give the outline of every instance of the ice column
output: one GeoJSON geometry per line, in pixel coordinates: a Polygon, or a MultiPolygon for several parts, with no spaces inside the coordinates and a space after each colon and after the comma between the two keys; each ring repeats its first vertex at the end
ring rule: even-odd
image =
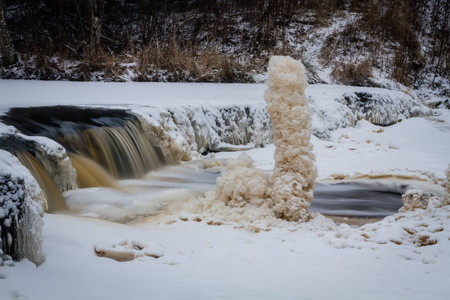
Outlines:
{"type": "Polygon", "coordinates": [[[275,164],[272,179],[272,199],[274,204],[273,208],[276,216],[290,221],[307,221],[310,217],[308,208],[313,197],[313,190],[317,172],[314,162],[316,157],[312,152],[313,147],[310,141],[311,133],[311,113],[307,99],[304,94],[307,84],[305,69],[302,63],[289,57],[274,56],[270,59],[268,69],[269,78],[266,83],[268,88],[265,92],[265,98],[267,105],[267,110],[270,116],[276,149],[274,154],[275,164]]]}

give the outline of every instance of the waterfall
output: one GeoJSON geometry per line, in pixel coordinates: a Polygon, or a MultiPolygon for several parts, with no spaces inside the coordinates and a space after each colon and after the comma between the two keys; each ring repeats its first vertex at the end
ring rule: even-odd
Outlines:
{"type": "Polygon", "coordinates": [[[100,165],[93,160],[87,157],[75,154],[71,154],[70,157],[72,163],[78,174],[77,179],[78,186],[81,188],[98,187],[107,187],[118,188],[117,184],[113,177],[100,165]]]}
{"type": "Polygon", "coordinates": [[[45,195],[45,199],[47,200],[47,211],[50,212],[62,211],[67,210],[67,206],[61,193],[54,182],[50,176],[47,172],[38,161],[38,160],[31,155],[27,152],[22,150],[18,150],[14,152],[14,153],[22,164],[28,169],[38,183],[45,195]]]}
{"type": "Polygon", "coordinates": [[[64,135],[60,142],[64,146],[72,152],[80,156],[84,156],[96,162],[109,172],[115,179],[124,178],[134,178],[143,176],[149,171],[157,168],[165,164],[165,159],[150,143],[145,137],[138,123],[133,121],[128,121],[123,128],[102,126],[97,128],[91,128],[64,135]]]}
{"type": "MultiPolygon", "coordinates": [[[[77,173],[77,183],[80,188],[104,186],[106,187],[119,188],[116,179],[143,177],[148,172],[166,164],[166,160],[160,149],[152,145],[145,136],[137,118],[123,110],[56,106],[56,107],[18,108],[11,109],[2,119],[4,123],[16,127],[20,132],[29,136],[43,136],[53,140],[63,147],[77,173]]],[[[36,179],[46,196],[49,212],[61,211],[67,208],[61,193],[66,189],[57,186],[51,166],[46,168],[49,160],[42,151],[38,151],[39,145],[34,141],[28,141],[25,136],[12,135],[7,138],[3,139],[0,147],[14,154],[36,179]]]]}

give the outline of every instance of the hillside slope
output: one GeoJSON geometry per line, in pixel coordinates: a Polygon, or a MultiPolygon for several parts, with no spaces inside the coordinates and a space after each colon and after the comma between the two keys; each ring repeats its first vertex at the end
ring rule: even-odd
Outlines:
{"type": "Polygon", "coordinates": [[[448,100],[450,89],[449,72],[450,2],[446,0],[405,1],[393,4],[382,0],[361,1],[357,0],[298,1],[288,0],[272,1],[262,0],[242,1],[234,0],[148,1],[142,0],[126,1],[62,1],[42,0],[38,1],[5,1],[6,22],[19,59],[16,64],[5,66],[5,59],[0,60],[0,78],[59,80],[104,81],[224,82],[260,82],[264,80],[267,62],[271,55],[289,55],[303,61],[308,70],[310,83],[337,83],[349,85],[383,87],[402,90],[416,89],[425,101],[436,103],[448,100]]]}

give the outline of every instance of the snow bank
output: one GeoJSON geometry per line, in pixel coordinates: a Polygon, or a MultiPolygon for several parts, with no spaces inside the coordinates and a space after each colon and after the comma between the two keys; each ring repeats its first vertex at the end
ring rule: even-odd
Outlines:
{"type": "MultiPolygon", "coordinates": [[[[192,155],[192,151],[200,153],[225,150],[232,145],[245,145],[250,144],[256,147],[263,147],[273,141],[269,117],[261,96],[261,100],[249,98],[249,102],[237,103],[232,97],[239,97],[230,93],[233,85],[228,89],[223,89],[223,95],[215,95],[218,102],[204,101],[187,105],[183,103],[176,105],[160,103],[151,107],[140,106],[132,108],[131,112],[139,118],[148,138],[156,145],[160,145],[167,150],[165,154],[172,154],[175,160],[189,160],[192,155]]],[[[418,116],[431,115],[431,110],[420,103],[418,99],[399,91],[393,91],[376,88],[363,88],[332,85],[311,85],[305,92],[306,96],[310,99],[309,106],[313,112],[311,117],[313,134],[322,139],[330,139],[331,132],[339,128],[352,127],[356,125],[358,121],[364,119],[378,125],[387,126],[408,118],[418,116]]],[[[247,85],[249,91],[262,96],[265,91],[258,85],[247,85]]],[[[199,85],[199,92],[204,89],[199,85]]],[[[217,89],[221,91],[220,84],[217,89]]],[[[191,98],[192,94],[185,97],[191,98]]]]}
{"type": "MultiPolygon", "coordinates": [[[[9,80],[2,80],[0,84],[0,97],[3,101],[0,105],[0,113],[12,107],[27,107],[61,105],[97,106],[110,107],[114,105],[118,108],[130,108],[134,111],[143,111],[150,107],[153,114],[151,122],[160,122],[160,118],[154,113],[160,108],[164,108],[160,111],[166,115],[161,117],[173,118],[172,114],[180,114],[189,107],[195,110],[194,114],[210,111],[210,121],[217,117],[219,121],[226,118],[220,117],[225,108],[229,109],[230,115],[234,118],[232,109],[240,108],[241,112],[247,108],[251,110],[256,109],[264,114],[263,124],[268,121],[268,116],[264,109],[263,93],[266,87],[264,84],[219,84],[163,83],[104,83],[82,82],[53,82],[9,80]]],[[[376,121],[374,114],[388,116],[386,120],[390,122],[418,115],[430,114],[431,110],[422,104],[420,100],[414,94],[378,88],[357,87],[329,84],[312,84],[305,92],[310,99],[310,106],[314,113],[312,122],[314,135],[323,138],[327,138],[330,131],[343,127],[354,126],[360,117],[376,121]],[[357,95],[367,95],[361,98],[357,95]]]]}
{"type": "Polygon", "coordinates": [[[42,263],[45,258],[42,249],[43,208],[47,203],[37,183],[26,168],[21,165],[17,158],[8,152],[0,150],[0,254],[4,253],[9,255],[15,260],[26,258],[38,265],[42,263]]]}
{"type": "Polygon", "coordinates": [[[312,151],[313,146],[310,142],[311,134],[311,125],[310,120],[311,112],[308,106],[308,100],[304,95],[307,84],[305,69],[302,63],[288,57],[274,57],[270,60],[268,69],[269,77],[267,84],[269,88],[266,90],[265,97],[269,114],[271,119],[276,149],[274,154],[275,164],[272,179],[272,198],[275,205],[274,210],[277,216],[292,221],[306,221],[309,217],[308,208],[313,197],[313,189],[317,172],[314,162],[315,157],[312,151]]]}
{"type": "Polygon", "coordinates": [[[387,217],[381,221],[374,223],[365,225],[359,228],[352,228],[344,224],[340,226],[333,232],[328,233],[332,245],[338,248],[369,248],[376,249],[380,247],[391,247],[393,251],[399,251],[404,259],[409,260],[413,259],[426,264],[435,263],[438,256],[435,252],[437,246],[441,249],[447,249],[450,245],[450,206],[440,207],[440,202],[437,196],[430,200],[428,206],[424,209],[419,208],[412,210],[398,213],[387,217]]]}

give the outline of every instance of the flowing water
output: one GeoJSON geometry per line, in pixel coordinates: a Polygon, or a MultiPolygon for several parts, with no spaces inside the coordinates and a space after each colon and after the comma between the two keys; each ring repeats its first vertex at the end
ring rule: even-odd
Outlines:
{"type": "MultiPolygon", "coordinates": [[[[22,133],[32,136],[42,136],[52,139],[64,147],[70,158],[71,162],[77,173],[77,182],[79,188],[106,187],[119,189],[116,179],[141,178],[150,171],[162,167],[168,163],[161,150],[151,144],[145,136],[137,118],[123,110],[73,107],[67,106],[57,106],[55,107],[13,108],[1,118],[4,123],[15,127],[22,133]]],[[[43,145],[12,135],[1,140],[0,147],[16,155],[23,165],[27,167],[38,182],[41,188],[45,192],[48,205],[48,212],[52,212],[67,209],[61,193],[66,189],[57,187],[48,170],[41,165],[48,164],[49,158],[40,155],[43,145]]]]}
{"type": "Polygon", "coordinates": [[[112,109],[88,108],[65,106],[56,106],[54,107],[13,108],[1,119],[5,124],[14,126],[21,132],[28,135],[42,136],[52,139],[64,147],[68,153],[86,157],[94,161],[105,169],[116,179],[131,178],[137,178],[143,176],[149,171],[165,165],[167,161],[159,148],[152,145],[145,136],[137,118],[124,110],[112,109]]]}
{"type": "Polygon", "coordinates": [[[10,152],[18,158],[22,165],[28,169],[39,185],[42,191],[46,204],[45,209],[49,212],[65,211],[68,209],[61,192],[43,165],[36,157],[38,156],[31,146],[26,141],[18,139],[12,136],[7,136],[0,139],[0,149],[6,150],[10,152]]]}
{"type": "Polygon", "coordinates": [[[334,184],[323,184],[317,183],[314,192],[314,197],[311,203],[310,211],[318,212],[327,215],[350,217],[369,217],[373,218],[384,217],[396,213],[402,205],[401,194],[376,190],[356,183],[334,184]]]}
{"type": "Polygon", "coordinates": [[[15,153],[19,160],[24,166],[30,170],[30,172],[38,183],[45,195],[45,198],[47,202],[47,212],[56,212],[67,211],[67,206],[63,197],[57,186],[42,165],[31,155],[26,151],[19,151],[21,150],[15,152],[15,153]]]}
{"type": "MultiPolygon", "coordinates": [[[[17,108],[10,111],[1,120],[7,124],[14,126],[24,134],[44,136],[54,140],[65,148],[77,173],[77,182],[80,190],[69,191],[64,193],[65,200],[49,174],[39,160],[43,158],[35,152],[36,144],[15,138],[6,138],[0,146],[16,155],[35,177],[45,194],[48,201],[48,212],[54,212],[68,209],[74,213],[97,217],[119,222],[129,222],[141,217],[162,213],[172,203],[198,197],[215,187],[215,181],[224,169],[219,165],[215,165],[213,160],[204,159],[171,166],[158,147],[154,147],[146,138],[136,117],[123,110],[110,110],[93,108],[67,107],[60,107],[17,108]]],[[[395,213],[402,205],[400,195],[375,190],[355,184],[341,184],[327,185],[318,183],[315,187],[315,196],[311,204],[310,210],[329,215],[359,217],[382,217],[395,213]]]]}
{"type": "MultiPolygon", "coordinates": [[[[140,179],[132,179],[119,181],[121,189],[95,188],[78,190],[65,193],[66,200],[72,212],[83,215],[97,217],[123,223],[132,221],[147,216],[167,213],[166,209],[172,205],[203,196],[205,192],[216,187],[216,178],[222,174],[223,168],[198,168],[202,161],[193,161],[179,165],[170,166],[151,172],[146,176],[140,179]]],[[[315,187],[315,196],[311,204],[310,211],[319,212],[326,215],[350,217],[383,217],[396,213],[402,205],[400,194],[377,191],[354,183],[350,184],[322,184],[318,183],[315,187]]]]}
{"type": "Polygon", "coordinates": [[[69,156],[73,165],[77,172],[77,182],[79,188],[102,187],[109,187],[118,189],[119,187],[115,179],[99,164],[95,161],[85,156],[74,154],[70,154],[69,156]]]}
{"type": "Polygon", "coordinates": [[[116,222],[125,223],[135,221],[141,218],[154,215],[167,213],[171,206],[193,199],[203,196],[205,192],[214,188],[217,177],[222,173],[214,168],[198,168],[195,162],[189,162],[178,165],[168,166],[152,172],[141,178],[137,179],[118,180],[119,189],[101,187],[81,189],[64,193],[65,198],[71,212],[80,215],[96,217],[116,222]]]}

